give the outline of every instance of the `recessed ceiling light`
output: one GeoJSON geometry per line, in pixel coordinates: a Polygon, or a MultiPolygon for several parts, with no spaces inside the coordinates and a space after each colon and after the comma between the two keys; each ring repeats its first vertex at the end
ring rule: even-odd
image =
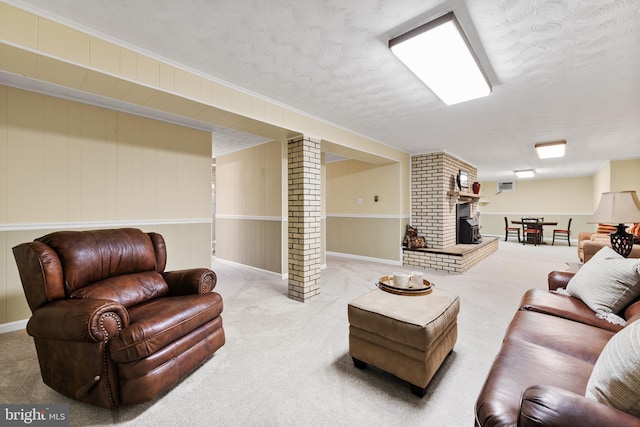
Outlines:
{"type": "Polygon", "coordinates": [[[519,178],[531,178],[535,176],[535,172],[533,169],[529,169],[527,170],[521,170],[515,171],[516,176],[519,178]]]}
{"type": "Polygon", "coordinates": [[[450,105],[486,96],[491,93],[491,87],[478,62],[453,12],[449,12],[445,15],[420,26],[389,41],[389,47],[396,56],[446,104],[450,105]]]}
{"type": "Polygon", "coordinates": [[[563,157],[565,155],[566,141],[564,140],[557,140],[559,141],[554,141],[535,144],[535,148],[540,159],[563,157]]]}

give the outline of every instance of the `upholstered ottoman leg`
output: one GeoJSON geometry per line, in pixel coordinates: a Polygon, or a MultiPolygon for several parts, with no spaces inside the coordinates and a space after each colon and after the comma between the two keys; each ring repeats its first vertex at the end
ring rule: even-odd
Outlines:
{"type": "Polygon", "coordinates": [[[355,367],[360,369],[364,369],[367,367],[367,363],[360,360],[354,357],[352,359],[355,367]]]}
{"type": "Polygon", "coordinates": [[[426,394],[427,386],[423,387],[415,386],[417,385],[410,384],[411,388],[411,392],[415,395],[421,398],[425,396],[426,394]]]}

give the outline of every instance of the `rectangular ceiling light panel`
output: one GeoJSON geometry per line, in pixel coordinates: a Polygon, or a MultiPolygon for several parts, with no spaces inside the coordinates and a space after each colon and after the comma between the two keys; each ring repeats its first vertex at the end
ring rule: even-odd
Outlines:
{"type": "Polygon", "coordinates": [[[540,159],[555,158],[562,157],[565,155],[566,141],[564,140],[555,141],[543,143],[539,143],[535,144],[535,148],[540,159]]]}
{"type": "Polygon", "coordinates": [[[533,178],[535,175],[535,171],[531,169],[527,169],[529,170],[521,170],[515,171],[516,176],[519,178],[533,178]]]}
{"type": "Polygon", "coordinates": [[[491,93],[491,88],[473,53],[463,32],[453,13],[453,11],[439,18],[414,29],[391,40],[388,45],[394,54],[447,105],[451,105],[486,96],[491,93]]]}

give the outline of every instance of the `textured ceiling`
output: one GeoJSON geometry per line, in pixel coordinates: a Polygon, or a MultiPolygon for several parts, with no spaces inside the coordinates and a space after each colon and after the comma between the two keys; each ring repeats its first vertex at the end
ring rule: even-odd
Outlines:
{"type": "MultiPolygon", "coordinates": [[[[247,0],[22,0],[9,2],[58,21],[189,68],[221,81],[260,95],[410,153],[445,150],[477,166],[481,179],[514,179],[513,170],[535,168],[539,178],[593,174],[607,160],[640,158],[640,0],[475,0],[446,2],[433,0],[247,0]],[[387,44],[388,39],[450,9],[455,11],[492,84],[494,92],[488,97],[447,107],[390,53],[387,44]],[[540,161],[534,154],[533,143],[564,138],[569,142],[566,158],[540,161]]],[[[221,130],[215,140],[227,142],[217,153],[251,142],[251,138],[221,130]]]]}

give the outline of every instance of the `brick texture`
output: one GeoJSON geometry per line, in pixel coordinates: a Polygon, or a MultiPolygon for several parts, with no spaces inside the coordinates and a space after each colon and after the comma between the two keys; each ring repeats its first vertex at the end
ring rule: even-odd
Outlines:
{"type": "MultiPolygon", "coordinates": [[[[418,228],[419,234],[425,237],[427,247],[440,249],[456,245],[456,205],[459,201],[455,198],[448,196],[446,192],[456,190],[456,177],[460,169],[467,170],[470,184],[477,180],[477,169],[471,165],[443,152],[412,156],[412,182],[411,186],[412,196],[412,225],[418,228]]],[[[471,215],[475,217],[476,203],[471,203],[471,215]]]]}
{"type": "Polygon", "coordinates": [[[304,137],[288,141],[288,274],[289,278],[288,287],[288,296],[295,300],[305,302],[320,293],[321,241],[321,160],[320,141],[304,137]]]}
{"type": "Polygon", "coordinates": [[[456,254],[443,252],[430,252],[424,251],[403,249],[403,265],[419,267],[425,269],[431,269],[450,272],[461,273],[466,271],[498,249],[498,238],[493,237],[488,239],[487,243],[483,245],[460,254],[456,254]]]}
{"type": "MultiPolygon", "coordinates": [[[[448,254],[446,249],[457,245],[457,205],[460,201],[455,197],[448,196],[448,192],[457,190],[456,178],[460,169],[468,171],[469,185],[477,180],[477,168],[445,152],[440,152],[412,156],[412,172],[411,195],[412,225],[418,228],[419,235],[424,236],[428,248],[438,249],[432,252],[426,251],[403,250],[403,265],[453,272],[464,272],[498,248],[498,240],[491,238],[486,244],[464,251],[450,251],[448,254]]],[[[470,203],[471,217],[476,215],[477,203],[470,203]]]]}

